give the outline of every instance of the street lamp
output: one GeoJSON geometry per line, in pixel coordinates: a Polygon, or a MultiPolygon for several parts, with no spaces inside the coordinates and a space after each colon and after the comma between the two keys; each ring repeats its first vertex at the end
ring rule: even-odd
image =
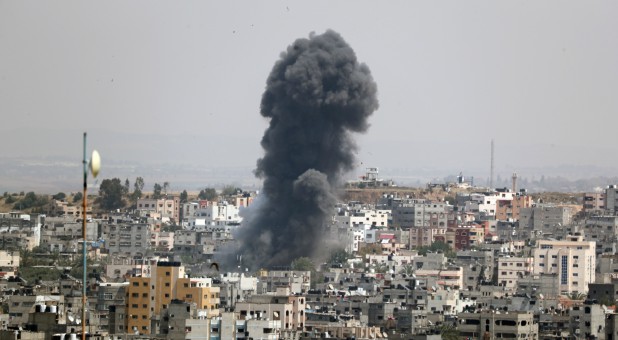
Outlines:
{"type": "Polygon", "coordinates": [[[90,161],[87,161],[86,156],[87,133],[84,131],[83,138],[83,199],[82,206],[83,210],[82,215],[82,227],[83,245],[82,249],[83,261],[83,272],[82,295],[82,340],[85,340],[86,336],[86,303],[87,299],[86,295],[87,277],[87,267],[86,269],[87,262],[86,258],[87,254],[86,229],[87,205],[87,175],[89,169],[95,179],[99,172],[101,160],[99,154],[95,149],[93,152],[90,161]]]}

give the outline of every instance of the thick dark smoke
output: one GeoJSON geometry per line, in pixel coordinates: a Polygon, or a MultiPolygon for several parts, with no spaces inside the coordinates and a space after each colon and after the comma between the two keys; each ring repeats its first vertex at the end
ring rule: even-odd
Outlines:
{"type": "Polygon", "coordinates": [[[260,142],[266,153],[257,163],[256,175],[265,179],[260,197],[261,202],[252,215],[246,218],[237,235],[240,245],[238,251],[243,257],[243,262],[253,267],[269,267],[289,264],[294,259],[303,256],[314,256],[323,245],[324,227],[332,214],[335,201],[334,189],[340,181],[341,175],[354,167],[356,146],[349,132],[364,132],[368,127],[367,118],[378,108],[377,87],[367,66],[358,62],[354,52],[338,33],[329,30],[323,34],[297,40],[281,54],[281,59],[277,61],[267,81],[267,86],[261,102],[261,115],[270,119],[270,124],[260,142]]]}

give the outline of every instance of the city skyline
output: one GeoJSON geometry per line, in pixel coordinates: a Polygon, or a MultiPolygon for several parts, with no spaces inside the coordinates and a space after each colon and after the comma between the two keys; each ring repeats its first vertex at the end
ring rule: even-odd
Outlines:
{"type": "MultiPolygon", "coordinates": [[[[611,38],[618,25],[612,17],[618,4],[606,2],[580,3],[575,1],[534,3],[450,2],[440,4],[397,2],[377,5],[371,2],[323,2],[299,3],[276,1],[257,4],[249,2],[192,2],[179,5],[160,2],[110,2],[98,5],[66,1],[52,4],[29,2],[4,2],[0,4],[0,58],[0,109],[4,121],[0,128],[6,143],[0,154],[4,163],[16,158],[74,161],[78,170],[81,158],[81,132],[89,132],[89,147],[100,150],[105,164],[192,164],[204,167],[231,167],[252,169],[263,153],[258,141],[269,123],[258,114],[267,76],[281,52],[296,39],[333,28],[354,47],[358,60],[369,65],[378,86],[379,109],[370,119],[368,133],[357,136],[359,173],[367,166],[397,169],[446,169],[450,173],[474,173],[486,177],[489,171],[490,139],[496,140],[496,172],[524,171],[528,168],[595,167],[606,176],[613,175],[618,163],[612,156],[618,149],[612,139],[618,100],[611,94],[618,78],[618,50],[611,38]]],[[[134,173],[113,172],[104,166],[100,176],[136,177],[134,173]]],[[[0,177],[1,186],[10,184],[10,173],[0,177]]]]}

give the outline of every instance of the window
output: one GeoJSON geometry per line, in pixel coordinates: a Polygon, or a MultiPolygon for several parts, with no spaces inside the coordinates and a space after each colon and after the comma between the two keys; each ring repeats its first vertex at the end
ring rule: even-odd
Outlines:
{"type": "Polygon", "coordinates": [[[568,256],[564,255],[562,256],[561,257],[561,263],[562,267],[561,272],[561,284],[567,284],[568,282],[568,256]]]}

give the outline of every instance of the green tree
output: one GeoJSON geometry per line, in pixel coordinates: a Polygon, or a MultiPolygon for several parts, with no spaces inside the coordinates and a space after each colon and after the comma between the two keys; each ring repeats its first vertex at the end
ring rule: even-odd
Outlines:
{"type": "Polygon", "coordinates": [[[51,197],[55,200],[64,200],[66,198],[66,194],[62,192],[60,192],[56,194],[51,197]]]}
{"type": "Polygon", "coordinates": [[[134,183],[134,190],[138,191],[142,191],[144,187],[144,179],[141,177],[137,177],[134,183]]]}
{"type": "Polygon", "coordinates": [[[382,254],[382,248],[380,244],[376,243],[367,243],[361,245],[363,246],[359,249],[358,254],[359,256],[364,257],[368,254],[382,254]]]}
{"type": "Polygon", "coordinates": [[[350,254],[343,249],[338,249],[331,253],[331,256],[328,262],[330,265],[345,264],[347,263],[347,260],[353,258],[353,255],[350,254]]]}
{"type": "Polygon", "coordinates": [[[451,249],[450,246],[445,243],[441,241],[435,241],[437,242],[433,242],[430,246],[419,247],[418,250],[417,248],[419,255],[426,255],[429,251],[432,252],[440,252],[444,253],[445,256],[449,258],[453,258],[456,256],[456,252],[451,249]]]}
{"type": "Polygon", "coordinates": [[[77,192],[73,197],[73,203],[76,203],[82,200],[83,198],[83,193],[81,192],[77,192]]]}
{"type": "Polygon", "coordinates": [[[156,183],[155,182],[153,189],[153,193],[152,198],[155,199],[160,199],[162,196],[161,191],[162,193],[162,187],[160,184],[156,183]]]}
{"type": "Polygon", "coordinates": [[[165,181],[163,185],[163,191],[166,196],[167,196],[168,190],[170,186],[170,183],[167,181],[165,181]]]}
{"type": "Polygon", "coordinates": [[[11,204],[15,202],[17,200],[13,197],[15,196],[9,196],[5,199],[5,203],[7,204],[11,204]]]}
{"type": "Polygon", "coordinates": [[[138,201],[137,200],[141,198],[144,185],[144,181],[142,177],[137,177],[134,183],[134,190],[131,196],[131,198],[134,204],[138,201]]]}
{"type": "Polygon", "coordinates": [[[101,207],[106,210],[112,210],[122,208],[124,207],[125,203],[123,199],[123,195],[124,189],[119,178],[115,178],[111,179],[106,179],[102,181],[99,190],[99,197],[97,200],[101,207]]]}
{"type": "Polygon", "coordinates": [[[23,198],[15,203],[13,207],[15,209],[28,209],[43,206],[48,203],[48,198],[45,196],[38,196],[33,192],[28,192],[23,198]]]}
{"type": "Polygon", "coordinates": [[[130,182],[128,178],[125,179],[124,187],[124,191],[125,195],[129,193],[130,189],[130,182]]]}
{"type": "Polygon", "coordinates": [[[198,196],[199,199],[211,201],[216,199],[219,196],[214,188],[206,188],[202,190],[201,190],[198,196]]]}
{"type": "Polygon", "coordinates": [[[291,266],[292,270],[299,271],[315,271],[316,269],[315,265],[311,259],[307,257],[299,257],[292,262],[291,266]]]}
{"type": "Polygon", "coordinates": [[[188,200],[188,194],[186,190],[183,190],[181,193],[179,199],[180,197],[180,203],[186,203],[188,200]]]}
{"type": "Polygon", "coordinates": [[[230,185],[226,185],[222,190],[222,196],[230,196],[235,195],[239,192],[242,192],[242,189],[230,185]]]}
{"type": "Polygon", "coordinates": [[[456,340],[460,338],[460,336],[459,332],[455,326],[448,324],[450,325],[445,325],[441,326],[440,330],[441,338],[447,340],[456,340]]]}

